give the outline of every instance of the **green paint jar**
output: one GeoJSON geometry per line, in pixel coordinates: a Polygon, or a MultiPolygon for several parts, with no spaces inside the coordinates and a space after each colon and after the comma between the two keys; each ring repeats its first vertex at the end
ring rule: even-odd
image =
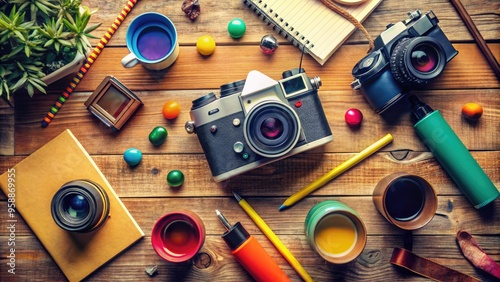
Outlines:
{"type": "Polygon", "coordinates": [[[305,219],[305,232],[308,242],[313,250],[328,262],[335,264],[342,264],[347,263],[357,258],[363,252],[367,239],[367,232],[364,224],[357,212],[343,203],[338,201],[328,200],[319,203],[312,207],[305,219]]]}

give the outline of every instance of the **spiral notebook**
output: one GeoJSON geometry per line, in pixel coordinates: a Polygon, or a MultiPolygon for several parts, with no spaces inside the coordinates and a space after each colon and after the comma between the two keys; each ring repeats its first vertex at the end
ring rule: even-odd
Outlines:
{"type": "MultiPolygon", "coordinates": [[[[286,39],[296,46],[308,53],[318,62],[323,65],[349,36],[356,30],[355,26],[347,20],[326,6],[318,0],[243,0],[244,4],[251,9],[268,24],[273,25],[273,28],[286,39]]],[[[383,0],[368,0],[360,5],[350,6],[337,5],[347,11],[356,18],[359,22],[363,22],[383,0]]]]}

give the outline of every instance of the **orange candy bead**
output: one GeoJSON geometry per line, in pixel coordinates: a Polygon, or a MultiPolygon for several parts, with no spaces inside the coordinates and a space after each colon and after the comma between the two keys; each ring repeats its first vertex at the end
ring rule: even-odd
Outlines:
{"type": "Polygon", "coordinates": [[[466,103],[462,108],[462,114],[465,118],[469,120],[474,121],[478,120],[482,115],[483,114],[483,110],[482,106],[476,103],[466,103]]]}
{"type": "Polygon", "coordinates": [[[180,104],[174,101],[167,101],[164,105],[162,109],[162,113],[165,118],[168,119],[175,119],[180,113],[180,104]]]}

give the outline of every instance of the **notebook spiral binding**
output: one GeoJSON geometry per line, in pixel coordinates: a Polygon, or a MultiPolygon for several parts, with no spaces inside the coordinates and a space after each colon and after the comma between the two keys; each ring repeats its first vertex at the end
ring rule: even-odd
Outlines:
{"type": "Polygon", "coordinates": [[[314,47],[314,44],[312,43],[303,36],[299,35],[302,34],[292,26],[291,26],[280,17],[278,13],[273,13],[273,9],[267,6],[267,4],[263,4],[263,0],[259,0],[257,4],[251,0],[243,0],[243,3],[249,7],[258,17],[261,17],[263,21],[267,23],[267,25],[272,25],[273,30],[277,31],[281,35],[287,40],[291,42],[295,46],[299,48],[306,53],[310,53],[310,49],[314,47]]]}

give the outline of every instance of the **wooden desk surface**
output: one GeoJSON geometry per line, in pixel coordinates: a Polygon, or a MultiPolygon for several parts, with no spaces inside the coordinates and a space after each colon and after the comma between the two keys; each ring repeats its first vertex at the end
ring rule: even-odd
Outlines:
{"type": "MultiPolygon", "coordinates": [[[[438,210],[432,222],[413,233],[413,251],[422,256],[485,281],[493,278],[475,268],[464,258],[455,241],[456,232],[463,229],[472,233],[482,248],[499,263],[500,259],[500,201],[481,211],[475,210],[458,189],[415,133],[407,113],[392,124],[384,120],[373,111],[360,94],[350,88],[352,66],[364,56],[368,46],[361,32],[356,31],[325,65],[321,66],[308,56],[304,56],[303,66],[310,76],[319,75],[324,83],[319,92],[335,140],[322,147],[259,168],[221,184],[213,182],[204,154],[196,136],[185,133],[184,124],[188,119],[191,101],[228,82],[244,79],[250,70],[258,70],[275,79],[280,79],[282,71],[299,66],[300,51],[281,38],[279,50],[271,56],[263,55],[258,46],[263,35],[274,32],[238,0],[201,1],[201,16],[192,23],[181,10],[182,1],[153,1],[141,0],[135,7],[48,128],[40,128],[40,122],[71,77],[52,85],[48,95],[17,95],[14,109],[0,103],[0,174],[66,129],[70,129],[91,155],[147,236],[93,274],[88,280],[124,280],[149,281],[144,268],[158,264],[159,274],[150,281],[252,281],[250,277],[234,259],[220,236],[224,231],[213,210],[219,209],[233,222],[240,221],[268,251],[293,281],[301,281],[299,277],[233,199],[231,191],[236,190],[254,207],[316,281],[376,281],[405,280],[420,281],[425,279],[390,265],[389,260],[394,247],[404,247],[404,232],[390,225],[376,210],[371,199],[373,188],[380,179],[393,172],[404,171],[422,176],[432,184],[438,195],[438,210]],[[331,199],[340,200],[359,212],[368,229],[368,240],[365,250],[357,260],[342,266],[328,264],[309,248],[303,230],[305,215],[315,203],[331,199]],[[129,69],[122,68],[120,61],[128,52],[125,46],[125,35],[128,24],[135,16],[148,11],[160,12],[170,17],[178,29],[181,52],[176,63],[168,70],[153,74],[139,66],[129,69]],[[156,255],[151,246],[150,235],[153,224],[163,213],[182,208],[193,210],[203,219],[207,230],[206,242],[193,266],[176,266],[167,264],[156,255]],[[83,103],[106,75],[113,75],[133,90],[145,104],[119,133],[113,133],[87,111],[83,103]],[[394,142],[283,213],[277,209],[287,197],[380,138],[387,133],[393,133],[394,142]],[[201,35],[212,35],[218,44],[215,53],[207,58],[199,55],[194,44],[201,35]],[[236,40],[227,35],[227,23],[234,17],[242,17],[248,26],[244,38],[236,40]],[[344,121],[344,113],[350,106],[362,110],[364,120],[360,130],[351,130],[344,121]],[[140,148],[144,155],[142,163],[134,169],[129,168],[122,159],[123,152],[130,147],[140,148]],[[167,100],[177,100],[183,109],[176,121],[166,121],[160,110],[167,100]],[[166,143],[156,148],[148,141],[148,133],[157,125],[165,126],[169,133],[166,143]],[[170,188],[164,179],[171,169],[180,169],[187,176],[182,188],[170,188]]],[[[408,1],[385,0],[364,23],[373,38],[379,35],[389,23],[404,20],[407,12],[418,8],[423,11],[434,10],[440,21],[440,26],[459,52],[438,79],[413,92],[434,108],[439,110],[496,185],[500,188],[500,84],[449,1],[438,0],[408,1]],[[461,118],[461,107],[467,102],[476,102],[484,106],[484,116],[474,125],[461,118]]],[[[16,275],[7,272],[8,239],[11,235],[6,227],[7,213],[7,198],[2,194],[0,198],[0,281],[48,281],[65,280],[64,276],[26,224],[19,218],[15,231],[16,249],[16,275]]],[[[500,31],[499,2],[495,0],[462,0],[496,57],[500,58],[500,31]]],[[[91,21],[103,23],[94,35],[101,37],[125,4],[127,0],[83,0],[89,6],[100,8],[91,21]]]]}

